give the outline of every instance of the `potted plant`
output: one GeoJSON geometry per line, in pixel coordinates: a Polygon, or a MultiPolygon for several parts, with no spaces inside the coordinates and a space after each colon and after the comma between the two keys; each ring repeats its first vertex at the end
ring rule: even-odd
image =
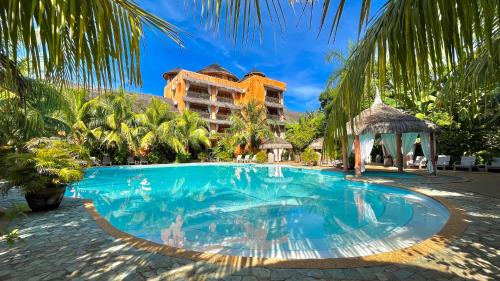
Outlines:
{"type": "Polygon", "coordinates": [[[82,151],[81,147],[59,139],[33,139],[27,143],[23,152],[13,152],[3,156],[0,162],[0,177],[8,181],[2,187],[2,193],[6,194],[10,188],[17,187],[25,197],[30,208],[34,211],[42,211],[58,208],[63,198],[65,190],[67,185],[74,181],[80,180],[83,176],[82,161],[77,159],[82,151]]]}

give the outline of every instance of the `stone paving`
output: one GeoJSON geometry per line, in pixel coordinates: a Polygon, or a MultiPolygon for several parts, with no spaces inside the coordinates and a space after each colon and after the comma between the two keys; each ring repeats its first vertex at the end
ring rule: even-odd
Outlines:
{"type": "MultiPolygon", "coordinates": [[[[258,267],[252,268],[243,268],[235,265],[211,264],[205,262],[185,260],[148,252],[134,248],[112,237],[102,230],[84,209],[83,201],[66,198],[58,210],[44,213],[29,213],[26,217],[20,216],[11,223],[11,228],[19,228],[21,238],[11,248],[0,238],[0,280],[173,280],[224,280],[247,281],[270,280],[466,280],[500,280],[500,199],[476,194],[470,192],[450,190],[445,184],[433,185],[423,182],[418,187],[426,188],[435,196],[444,198],[465,211],[470,221],[469,226],[461,236],[455,239],[443,250],[407,261],[379,266],[325,270],[315,269],[287,269],[258,267]]],[[[24,203],[24,199],[14,193],[6,198],[0,199],[0,207],[9,207],[12,202],[24,203]]]]}

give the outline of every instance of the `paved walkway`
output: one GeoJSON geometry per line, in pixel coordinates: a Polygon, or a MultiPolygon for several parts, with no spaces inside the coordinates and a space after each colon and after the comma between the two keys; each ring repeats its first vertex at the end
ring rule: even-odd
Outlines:
{"type": "MultiPolygon", "coordinates": [[[[59,209],[48,213],[30,213],[25,217],[21,216],[12,222],[11,227],[19,228],[22,239],[9,248],[4,241],[0,240],[0,280],[189,280],[239,280],[246,281],[269,280],[458,280],[500,280],[500,198],[472,193],[464,190],[474,190],[481,181],[476,179],[468,183],[458,184],[443,183],[435,184],[425,180],[416,185],[429,190],[433,196],[444,198],[465,211],[470,222],[469,226],[460,237],[451,241],[448,247],[432,254],[399,263],[388,264],[383,266],[370,266],[358,268],[321,270],[313,269],[247,268],[236,265],[217,265],[180,259],[152,253],[137,249],[115,239],[102,230],[84,209],[83,202],[78,200],[65,199],[59,209]]],[[[12,202],[24,203],[24,199],[13,194],[8,197],[0,200],[0,207],[8,207],[12,202]]],[[[488,193],[498,189],[498,181],[493,181],[489,187],[485,187],[488,193]]]]}

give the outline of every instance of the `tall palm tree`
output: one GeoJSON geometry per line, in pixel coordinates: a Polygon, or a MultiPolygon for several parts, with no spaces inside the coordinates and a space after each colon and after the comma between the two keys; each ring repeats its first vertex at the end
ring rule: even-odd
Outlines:
{"type": "Polygon", "coordinates": [[[202,147],[210,147],[211,145],[209,137],[209,133],[206,127],[206,122],[195,112],[187,110],[175,119],[175,126],[172,126],[173,130],[171,132],[173,139],[174,147],[178,147],[181,145],[183,153],[190,153],[191,149],[199,151],[202,147]]]}
{"type": "Polygon", "coordinates": [[[136,114],[135,118],[141,132],[140,147],[145,150],[149,150],[157,145],[164,144],[170,147],[176,151],[179,151],[183,146],[176,142],[171,133],[175,126],[175,114],[170,110],[168,105],[157,98],[153,98],[144,113],[136,114]]]}
{"type": "Polygon", "coordinates": [[[229,133],[231,134],[238,144],[250,150],[254,151],[258,149],[262,141],[266,139],[273,139],[274,135],[269,126],[267,118],[267,112],[265,107],[254,100],[251,100],[242,107],[240,112],[231,116],[232,125],[229,129],[229,133]]]}

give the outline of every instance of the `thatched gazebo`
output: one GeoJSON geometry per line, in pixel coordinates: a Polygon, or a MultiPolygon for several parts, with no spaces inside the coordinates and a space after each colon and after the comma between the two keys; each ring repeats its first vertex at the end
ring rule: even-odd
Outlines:
{"type": "Polygon", "coordinates": [[[281,138],[275,138],[272,140],[264,140],[260,146],[259,148],[263,150],[272,150],[275,156],[275,161],[278,161],[277,162],[281,161],[281,154],[282,156],[284,150],[287,149],[291,149],[293,148],[292,144],[285,140],[281,138]]]}
{"type": "MultiPolygon", "coordinates": [[[[420,135],[424,156],[430,160],[427,165],[431,173],[435,174],[435,134],[439,129],[437,125],[429,121],[423,120],[387,105],[383,103],[377,91],[376,99],[371,107],[363,111],[350,122],[347,123],[348,145],[344,144],[342,150],[344,163],[347,163],[349,152],[346,148],[351,148],[354,142],[356,176],[359,175],[364,171],[364,161],[370,154],[375,138],[375,134],[380,134],[385,147],[393,157],[397,159],[398,172],[403,172],[403,155],[412,151],[416,138],[420,135]]],[[[348,166],[344,164],[344,170],[347,170],[348,166]]]]}

